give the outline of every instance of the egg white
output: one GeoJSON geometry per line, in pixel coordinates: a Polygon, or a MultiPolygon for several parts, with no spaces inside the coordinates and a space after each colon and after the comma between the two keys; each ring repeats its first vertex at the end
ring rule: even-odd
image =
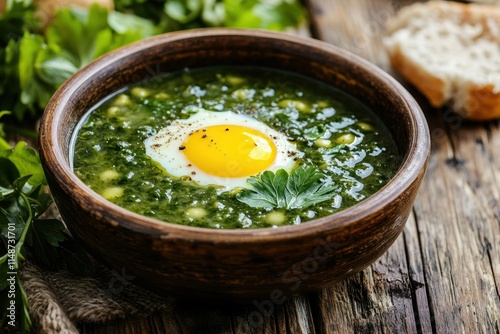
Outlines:
{"type": "Polygon", "coordinates": [[[187,119],[174,121],[154,135],[146,139],[144,143],[147,155],[164,168],[167,173],[174,177],[190,180],[201,186],[214,185],[229,190],[238,187],[250,187],[246,181],[249,177],[224,177],[208,174],[198,168],[187,159],[180,148],[191,133],[206,127],[216,125],[238,125],[254,129],[270,137],[276,146],[277,152],[274,162],[266,169],[275,172],[280,169],[284,169],[290,172],[296,164],[296,158],[301,156],[297,149],[295,144],[289,142],[285,135],[271,128],[250,116],[238,114],[229,111],[221,112],[214,112],[201,109],[196,113],[187,119]]]}

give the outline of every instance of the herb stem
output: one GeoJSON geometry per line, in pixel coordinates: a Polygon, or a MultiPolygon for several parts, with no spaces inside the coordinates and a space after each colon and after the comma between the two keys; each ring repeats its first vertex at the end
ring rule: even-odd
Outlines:
{"type": "Polygon", "coordinates": [[[24,315],[24,320],[23,318],[21,326],[23,332],[29,332],[30,329],[32,325],[32,321],[29,312],[30,305],[29,304],[28,298],[25,291],[21,281],[20,282],[19,274],[17,277],[17,286],[21,295],[22,303],[22,311],[24,315]]]}
{"type": "Polygon", "coordinates": [[[20,256],[21,252],[21,248],[23,247],[26,236],[29,229],[30,228],[33,217],[31,206],[29,200],[25,194],[21,192],[20,191],[20,196],[23,200],[25,203],[28,214],[28,217],[23,228],[21,235],[18,240],[16,247],[15,265],[16,271],[19,267],[18,262],[18,257],[20,256]]]}

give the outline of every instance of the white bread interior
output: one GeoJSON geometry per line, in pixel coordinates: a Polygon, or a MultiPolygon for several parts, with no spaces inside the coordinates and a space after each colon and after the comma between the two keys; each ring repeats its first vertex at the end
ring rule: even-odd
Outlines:
{"type": "Polygon", "coordinates": [[[465,4],[447,1],[430,1],[425,3],[418,3],[404,8],[387,24],[387,36],[384,43],[389,53],[391,65],[424,94],[433,106],[438,107],[448,104],[458,113],[467,118],[475,120],[484,120],[500,118],[500,6],[491,5],[465,4]]]}

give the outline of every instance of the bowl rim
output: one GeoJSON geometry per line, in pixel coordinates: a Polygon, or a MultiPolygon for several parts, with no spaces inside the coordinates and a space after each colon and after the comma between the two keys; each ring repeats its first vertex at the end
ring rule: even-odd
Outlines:
{"type": "Polygon", "coordinates": [[[157,235],[161,238],[175,238],[179,237],[209,242],[250,243],[265,240],[298,238],[353,225],[362,218],[375,214],[394,201],[422,175],[428,162],[430,153],[430,138],[428,126],[423,113],[417,102],[403,86],[387,73],[372,63],[356,55],[328,43],[306,37],[284,33],[257,30],[226,28],[204,28],[168,33],[155,36],[121,47],[99,58],[76,73],[57,90],[48,103],[40,123],[40,156],[46,168],[50,169],[60,187],[69,193],[76,188],[80,188],[87,201],[83,204],[80,197],[72,197],[78,204],[88,206],[88,200],[98,205],[87,209],[94,215],[105,216],[111,218],[105,222],[113,228],[119,226],[135,232],[157,235]],[[283,226],[276,228],[232,229],[215,229],[188,226],[159,220],[138,214],[121,207],[103,198],[82,182],[73,171],[70,163],[66,163],[67,156],[58,149],[58,129],[65,107],[79,87],[90,81],[95,74],[117,61],[149,48],[180,40],[187,40],[203,37],[217,37],[221,38],[230,36],[249,38],[273,39],[325,51],[356,65],[361,71],[370,73],[381,83],[400,97],[401,107],[410,111],[411,140],[408,145],[409,149],[396,173],[385,186],[361,202],[333,214],[296,225],[283,226]],[[115,219],[122,216],[127,219],[115,219]],[[59,182],[62,178],[66,182],[59,182]]]}

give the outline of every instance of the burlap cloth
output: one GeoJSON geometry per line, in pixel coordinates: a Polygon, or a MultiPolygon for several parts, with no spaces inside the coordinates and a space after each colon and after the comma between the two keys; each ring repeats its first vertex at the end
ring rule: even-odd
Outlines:
{"type": "Polygon", "coordinates": [[[30,314],[34,324],[34,332],[39,333],[78,333],[77,325],[85,323],[102,324],[121,319],[135,317],[145,317],[156,311],[163,311],[172,310],[174,299],[163,298],[131,283],[127,274],[109,270],[96,263],[94,273],[89,277],[78,276],[65,271],[50,271],[44,270],[26,260],[19,273],[30,304],[30,314]]]}

